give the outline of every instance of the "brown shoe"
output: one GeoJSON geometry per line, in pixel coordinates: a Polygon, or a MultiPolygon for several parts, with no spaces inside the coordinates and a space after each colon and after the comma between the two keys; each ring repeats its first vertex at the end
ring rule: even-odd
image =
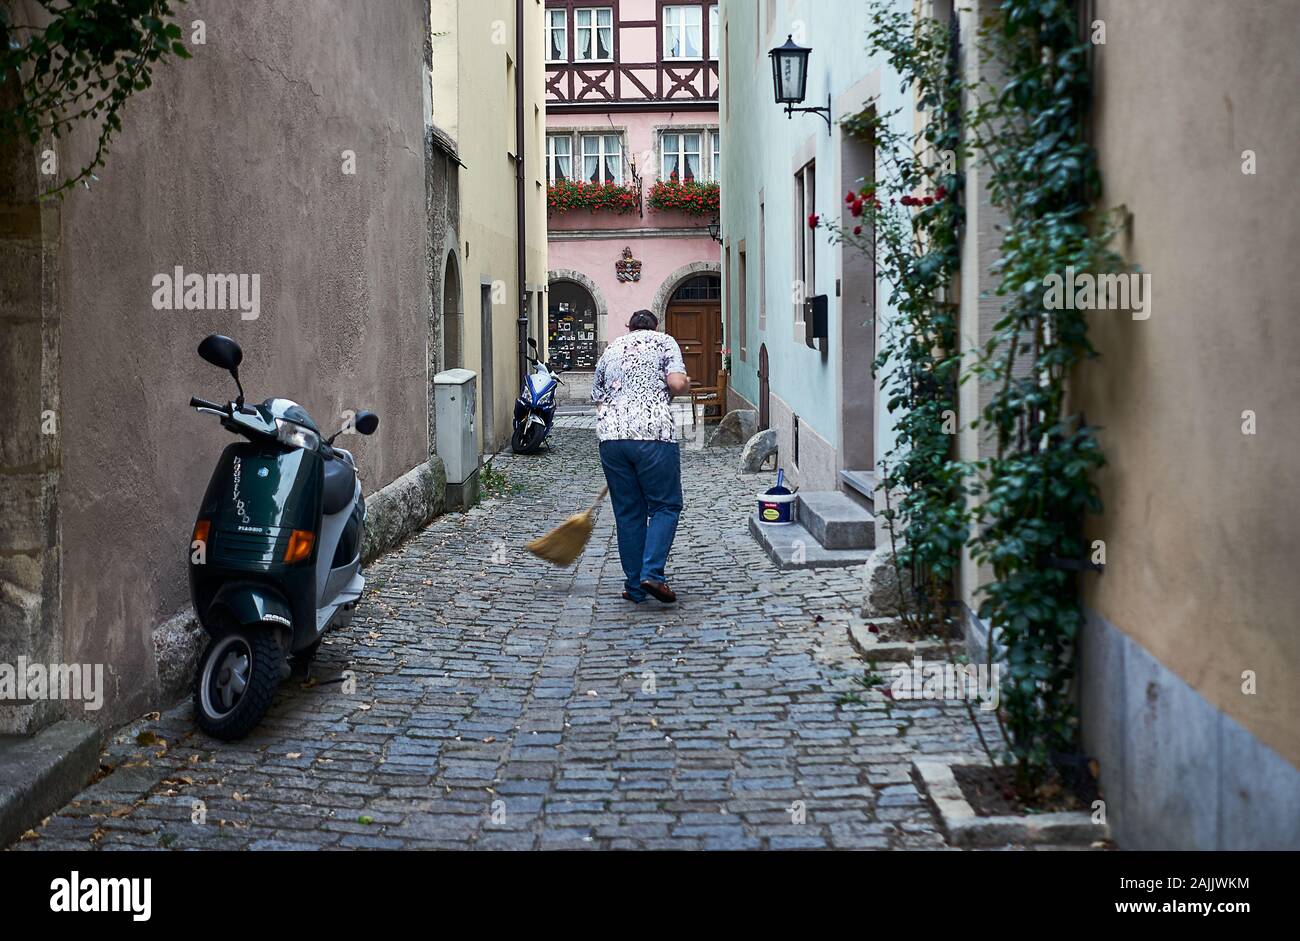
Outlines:
{"type": "Polygon", "coordinates": [[[641,588],[661,602],[665,604],[675,603],[678,599],[675,593],[666,583],[649,580],[644,580],[641,583],[641,588]]]}
{"type": "Polygon", "coordinates": [[[637,599],[632,596],[627,590],[622,590],[622,598],[635,604],[641,603],[644,599],[637,599]]]}

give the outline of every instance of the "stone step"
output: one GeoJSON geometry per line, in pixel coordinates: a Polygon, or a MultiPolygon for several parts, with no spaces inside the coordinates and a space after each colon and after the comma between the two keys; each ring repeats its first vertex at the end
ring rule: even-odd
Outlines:
{"type": "Polygon", "coordinates": [[[749,517],[749,530],[779,569],[792,569],[834,567],[845,567],[864,564],[872,555],[872,549],[828,549],[821,545],[803,525],[797,522],[780,525],[765,524],[759,521],[756,513],[749,517]]]}
{"type": "Polygon", "coordinates": [[[875,504],[875,493],[877,482],[875,471],[863,470],[843,469],[839,474],[841,489],[845,494],[869,512],[874,514],[875,504]]]}
{"type": "Polygon", "coordinates": [[[832,550],[851,549],[872,549],[875,544],[875,518],[863,507],[840,491],[799,491],[796,512],[798,520],[824,548],[832,550]]]}

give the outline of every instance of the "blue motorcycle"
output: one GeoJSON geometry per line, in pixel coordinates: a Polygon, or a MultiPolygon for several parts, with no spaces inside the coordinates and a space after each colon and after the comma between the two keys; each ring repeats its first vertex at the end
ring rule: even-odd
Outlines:
{"type": "Polygon", "coordinates": [[[560,383],[559,372],[536,358],[537,345],[535,340],[530,338],[528,343],[533,352],[527,359],[534,370],[525,376],[524,386],[514,408],[514,428],[511,439],[512,452],[519,454],[530,454],[538,451],[551,432],[556,408],[556,390],[560,383]]]}

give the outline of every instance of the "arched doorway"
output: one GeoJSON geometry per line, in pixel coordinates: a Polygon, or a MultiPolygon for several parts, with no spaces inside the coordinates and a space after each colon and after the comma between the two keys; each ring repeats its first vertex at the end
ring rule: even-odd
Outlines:
{"type": "Polygon", "coordinates": [[[444,268],[444,279],[442,303],[442,341],[443,351],[442,366],[443,370],[463,367],[462,321],[463,315],[461,281],[457,262],[454,253],[449,253],[444,268]]]}
{"type": "Polygon", "coordinates": [[[759,388],[758,397],[759,423],[759,430],[766,430],[770,423],[770,389],[768,352],[765,344],[761,344],[759,352],[758,375],[759,388]]]}
{"type": "Polygon", "coordinates": [[[695,385],[716,387],[722,365],[723,326],[721,319],[721,284],[719,274],[705,273],[688,278],[677,285],[668,301],[664,327],[678,341],[688,373],[695,385]]]}
{"type": "Polygon", "coordinates": [[[597,300],[588,288],[575,280],[552,280],[548,290],[548,343],[547,354],[552,364],[565,370],[589,371],[594,369],[597,357],[597,321],[599,310],[597,300]]]}

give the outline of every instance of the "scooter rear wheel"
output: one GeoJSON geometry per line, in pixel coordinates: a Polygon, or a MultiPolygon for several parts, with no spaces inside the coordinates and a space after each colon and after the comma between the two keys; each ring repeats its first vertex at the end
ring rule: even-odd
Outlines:
{"type": "Polygon", "coordinates": [[[243,737],[262,719],[269,708],[280,680],[282,654],[271,626],[251,627],[240,626],[213,638],[201,658],[194,682],[193,697],[196,722],[203,731],[216,738],[229,741],[243,737]]]}
{"type": "Polygon", "coordinates": [[[533,453],[539,450],[545,436],[545,425],[534,422],[525,422],[516,427],[512,435],[511,442],[512,452],[519,454],[533,453]]]}

